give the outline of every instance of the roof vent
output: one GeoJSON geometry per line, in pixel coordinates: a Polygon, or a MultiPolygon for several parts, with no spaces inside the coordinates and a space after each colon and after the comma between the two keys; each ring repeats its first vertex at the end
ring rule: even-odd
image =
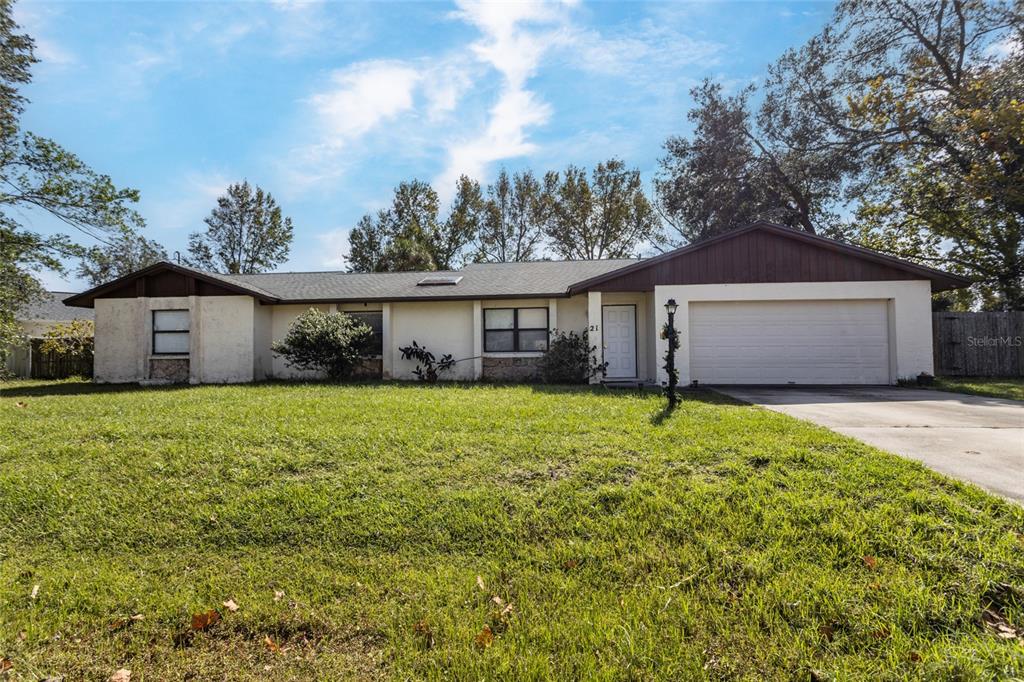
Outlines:
{"type": "Polygon", "coordinates": [[[458,284],[463,278],[462,276],[452,275],[429,275],[417,282],[417,286],[453,286],[458,284]]]}

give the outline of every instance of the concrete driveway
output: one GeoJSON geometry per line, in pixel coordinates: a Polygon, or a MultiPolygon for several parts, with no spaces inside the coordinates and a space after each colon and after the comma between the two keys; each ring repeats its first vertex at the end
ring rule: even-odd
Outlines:
{"type": "Polygon", "coordinates": [[[719,391],[734,398],[819,424],[882,449],[921,461],[934,470],[975,484],[1006,497],[1024,502],[1024,402],[928,390],[892,387],[790,388],[742,387],[717,387],[719,391]]]}

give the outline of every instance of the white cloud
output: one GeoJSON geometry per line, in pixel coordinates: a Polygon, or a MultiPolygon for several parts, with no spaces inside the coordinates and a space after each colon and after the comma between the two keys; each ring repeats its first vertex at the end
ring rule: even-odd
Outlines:
{"type": "Polygon", "coordinates": [[[528,138],[528,129],[547,123],[552,113],[551,107],[526,87],[528,79],[535,74],[545,53],[565,40],[567,17],[564,4],[541,2],[485,2],[477,0],[462,0],[453,16],[476,27],[483,35],[469,47],[476,58],[499,73],[503,80],[498,100],[489,111],[489,120],[484,129],[475,136],[450,142],[446,169],[434,180],[442,199],[449,199],[459,175],[466,174],[479,178],[485,177],[487,166],[494,162],[531,153],[537,148],[528,138]]]}
{"type": "Polygon", "coordinates": [[[38,37],[35,41],[34,55],[44,64],[59,66],[66,66],[75,63],[76,59],[75,55],[52,40],[38,37]]]}
{"type": "Polygon", "coordinates": [[[149,221],[154,229],[174,233],[178,236],[203,228],[203,219],[214,207],[218,198],[224,193],[233,180],[222,171],[206,171],[189,171],[180,178],[166,197],[154,201],[153,206],[146,211],[146,215],[151,217],[149,221]]]}
{"type": "Polygon", "coordinates": [[[1021,42],[1013,36],[1010,36],[993,43],[986,47],[983,53],[987,56],[996,58],[1001,60],[1020,52],[1022,48],[1021,42]]]}
{"type": "Polygon", "coordinates": [[[680,71],[689,66],[709,68],[719,64],[726,46],[720,43],[695,39],[671,25],[647,19],[628,32],[606,35],[590,30],[576,30],[565,41],[569,53],[576,65],[583,70],[607,75],[624,76],[642,80],[648,75],[659,80],[667,73],[680,71]]]}
{"type": "Polygon", "coordinates": [[[362,136],[379,124],[412,107],[414,90],[421,76],[415,69],[399,62],[380,61],[358,63],[332,74],[330,89],[311,96],[310,101],[323,124],[326,136],[324,147],[336,151],[349,141],[362,136]]]}
{"type": "Polygon", "coordinates": [[[55,66],[62,67],[76,63],[77,59],[75,54],[52,38],[47,36],[50,27],[51,19],[58,15],[59,11],[49,6],[20,2],[13,5],[13,18],[23,31],[31,35],[35,43],[34,48],[34,54],[40,61],[42,66],[55,66]]]}
{"type": "Polygon", "coordinates": [[[346,228],[339,228],[315,235],[322,248],[321,252],[323,256],[320,261],[323,266],[334,268],[340,268],[345,266],[349,250],[348,234],[350,230],[346,228]]]}

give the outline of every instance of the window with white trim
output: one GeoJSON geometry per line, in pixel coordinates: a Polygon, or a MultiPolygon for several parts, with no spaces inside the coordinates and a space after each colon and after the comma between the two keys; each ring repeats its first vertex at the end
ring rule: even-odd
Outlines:
{"type": "Polygon", "coordinates": [[[490,308],[484,310],[484,352],[542,352],[548,350],[548,307],[538,307],[536,308],[490,308]]]}
{"type": "Polygon", "coordinates": [[[190,350],[190,315],[188,310],[154,310],[152,319],[153,325],[153,354],[159,355],[182,354],[188,354],[190,350]]]}

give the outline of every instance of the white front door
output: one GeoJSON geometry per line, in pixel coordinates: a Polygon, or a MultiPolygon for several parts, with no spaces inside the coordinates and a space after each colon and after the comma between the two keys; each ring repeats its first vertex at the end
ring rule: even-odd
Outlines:
{"type": "Polygon", "coordinates": [[[604,361],[608,363],[606,375],[609,378],[637,378],[636,315],[636,305],[608,305],[603,307],[603,331],[604,361]]]}

